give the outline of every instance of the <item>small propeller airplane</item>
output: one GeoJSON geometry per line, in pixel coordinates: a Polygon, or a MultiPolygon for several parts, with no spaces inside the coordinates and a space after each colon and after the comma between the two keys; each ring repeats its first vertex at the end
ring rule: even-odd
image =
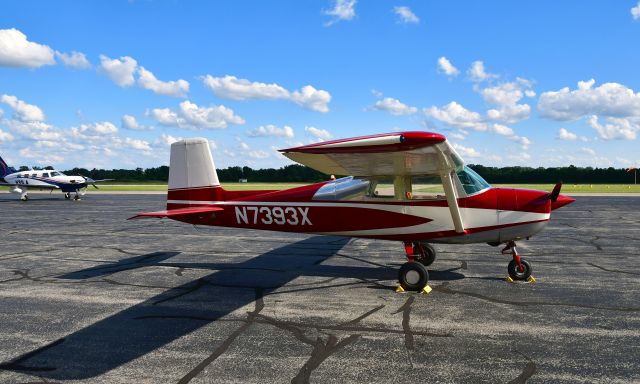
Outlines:
{"type": "Polygon", "coordinates": [[[89,177],[79,176],[69,176],[55,170],[38,170],[18,171],[14,168],[8,166],[4,160],[0,157],[0,186],[10,186],[10,192],[20,194],[21,201],[26,201],[29,199],[28,190],[61,190],[64,194],[65,199],[71,199],[71,194],[74,193],[73,199],[78,200],[85,194],[88,185],[92,185],[94,188],[99,189],[95,183],[107,181],[111,181],[113,179],[95,180],[89,177]]]}
{"type": "Polygon", "coordinates": [[[465,244],[470,243],[506,244],[501,253],[513,256],[507,267],[511,280],[530,280],[532,269],[530,264],[517,253],[515,241],[529,238],[543,229],[549,220],[551,211],[573,202],[572,198],[560,194],[561,182],[551,192],[505,188],[493,188],[479,175],[466,165],[443,135],[429,132],[399,132],[330,141],[281,150],[288,158],[327,174],[352,176],[285,190],[227,191],[220,185],[207,139],[201,138],[186,139],[172,144],[166,210],[139,214],[131,218],[167,218],[191,224],[344,236],[398,241],[403,243],[407,261],[399,270],[399,283],[403,290],[420,291],[428,287],[428,272],[425,267],[434,262],[436,253],[431,243],[465,244]]]}

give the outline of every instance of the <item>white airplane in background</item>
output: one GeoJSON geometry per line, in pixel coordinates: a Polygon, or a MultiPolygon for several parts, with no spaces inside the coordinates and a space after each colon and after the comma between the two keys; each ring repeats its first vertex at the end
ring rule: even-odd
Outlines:
{"type": "Polygon", "coordinates": [[[65,199],[71,199],[71,194],[74,193],[73,200],[79,200],[85,193],[89,184],[98,189],[95,183],[100,182],[113,180],[114,179],[94,180],[88,177],[80,176],[69,176],[55,170],[38,170],[18,171],[14,168],[7,165],[4,160],[0,157],[0,185],[10,186],[10,192],[20,194],[21,201],[26,201],[29,199],[28,190],[61,190],[64,194],[65,199]]]}

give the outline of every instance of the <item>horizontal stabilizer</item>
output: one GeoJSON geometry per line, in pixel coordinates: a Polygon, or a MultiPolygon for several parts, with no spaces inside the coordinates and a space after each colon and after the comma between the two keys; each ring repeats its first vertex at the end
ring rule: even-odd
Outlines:
{"type": "Polygon", "coordinates": [[[175,218],[198,217],[204,217],[205,214],[212,213],[225,210],[221,207],[203,206],[199,206],[197,207],[192,207],[168,210],[152,212],[141,213],[128,219],[149,218],[175,218]]]}

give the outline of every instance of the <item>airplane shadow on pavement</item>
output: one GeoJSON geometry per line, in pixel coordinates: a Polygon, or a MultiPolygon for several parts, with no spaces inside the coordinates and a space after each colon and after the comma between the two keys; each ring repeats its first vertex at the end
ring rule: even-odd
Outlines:
{"type": "MultiPolygon", "coordinates": [[[[374,267],[358,267],[319,265],[325,260],[334,255],[348,242],[350,238],[323,236],[317,236],[281,247],[240,263],[176,263],[164,262],[180,252],[158,252],[126,259],[108,265],[85,269],[63,275],[58,278],[75,280],[106,276],[121,271],[156,265],[192,268],[215,269],[215,272],[183,285],[175,287],[37,349],[0,364],[0,370],[8,370],[34,374],[42,378],[58,380],[76,380],[96,377],[151,352],[223,317],[285,285],[300,276],[318,276],[389,280],[395,278],[397,270],[392,268],[374,267]]],[[[465,278],[460,274],[446,270],[442,275],[431,273],[433,280],[448,280],[465,278]]]]}

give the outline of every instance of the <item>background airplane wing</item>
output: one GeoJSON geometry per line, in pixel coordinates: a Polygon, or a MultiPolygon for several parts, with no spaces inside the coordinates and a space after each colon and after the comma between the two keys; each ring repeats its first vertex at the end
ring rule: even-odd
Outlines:
{"type": "Polygon", "coordinates": [[[292,160],[327,174],[362,176],[374,176],[440,174],[454,169],[463,165],[463,161],[442,134],[424,132],[399,132],[386,134],[329,141],[303,146],[281,150],[282,154],[292,160]]]}

